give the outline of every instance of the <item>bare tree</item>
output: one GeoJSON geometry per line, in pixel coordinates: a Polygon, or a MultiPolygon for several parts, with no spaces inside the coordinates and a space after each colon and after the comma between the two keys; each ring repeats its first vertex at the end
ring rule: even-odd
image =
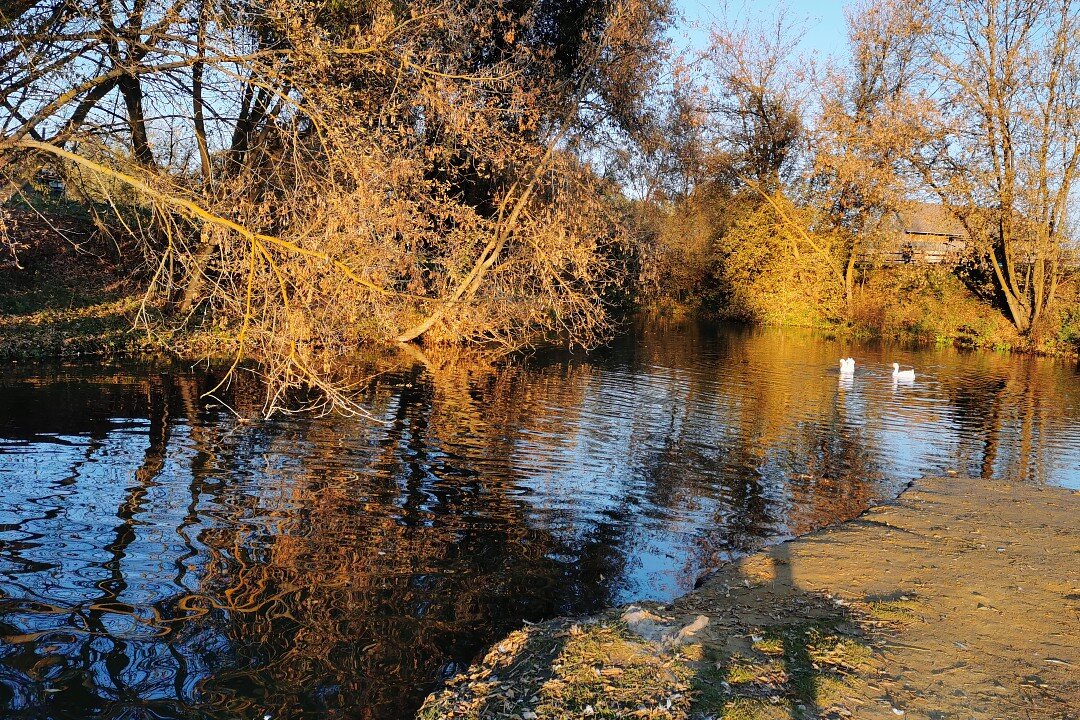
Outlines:
{"type": "Polygon", "coordinates": [[[378,1],[347,6],[277,0],[253,4],[203,0],[44,0],[12,17],[0,35],[0,159],[12,188],[19,164],[52,161],[89,200],[120,209],[119,220],[141,239],[149,286],[146,307],[172,308],[174,320],[231,329],[236,364],[251,357],[272,381],[268,408],[280,407],[284,390],[301,385],[322,387],[335,399],[333,365],[363,341],[481,342],[512,348],[552,338],[592,345],[610,328],[606,293],[618,279],[619,219],[607,199],[610,190],[581,160],[591,132],[602,123],[629,123],[643,110],[636,98],[652,73],[666,6],[662,0],[575,3],[428,1],[404,5],[378,1]]]}
{"type": "Polygon", "coordinates": [[[920,23],[906,3],[874,2],[857,6],[848,12],[851,61],[849,68],[827,71],[821,79],[820,115],[816,119],[812,141],[813,151],[812,192],[814,204],[822,208],[824,221],[843,236],[842,260],[846,301],[851,305],[854,291],[856,263],[868,238],[880,230],[884,219],[903,204],[908,190],[903,167],[905,154],[923,132],[911,107],[911,98],[906,94],[919,70],[916,54],[920,23]]]}
{"type": "Polygon", "coordinates": [[[795,169],[798,146],[803,137],[802,90],[799,71],[795,66],[796,50],[803,33],[787,14],[780,13],[768,23],[758,26],[746,24],[729,29],[714,29],[706,55],[707,73],[713,84],[711,100],[706,109],[713,119],[713,172],[723,181],[737,186],[748,181],[768,193],[776,192],[795,169]]]}
{"type": "MultiPolygon", "coordinates": [[[[1054,298],[1062,273],[1062,255],[1071,238],[1069,210],[1080,159],[1080,5],[1070,0],[922,0],[909,11],[918,38],[916,59],[923,71],[911,79],[905,94],[926,133],[914,139],[908,158],[919,180],[957,213],[973,241],[986,257],[1011,320],[1022,334],[1031,331],[1054,298]]],[[[885,48],[886,37],[878,37],[878,46],[885,48]]]]}

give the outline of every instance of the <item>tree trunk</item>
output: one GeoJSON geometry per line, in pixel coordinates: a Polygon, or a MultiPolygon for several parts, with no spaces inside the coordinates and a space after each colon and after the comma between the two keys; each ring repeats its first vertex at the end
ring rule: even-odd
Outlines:
{"type": "Polygon", "coordinates": [[[850,314],[852,310],[854,297],[854,282],[856,266],[856,261],[858,253],[858,240],[857,236],[853,236],[844,276],[845,296],[847,308],[850,314]]]}
{"type": "Polygon", "coordinates": [[[200,241],[199,246],[194,256],[193,268],[189,271],[188,279],[178,307],[179,312],[183,315],[187,315],[193,310],[200,300],[205,287],[211,256],[217,245],[209,235],[207,226],[203,225],[200,229],[200,241]]]}
{"type": "MultiPolygon", "coordinates": [[[[203,78],[204,64],[201,60],[192,65],[192,95],[194,128],[199,151],[203,182],[204,186],[211,182],[212,167],[206,138],[203,97],[203,78]]],[[[199,13],[196,48],[197,55],[201,58],[206,55],[206,37],[205,30],[207,1],[203,0],[199,6],[199,13]]]]}
{"type": "Polygon", "coordinates": [[[1004,241],[1000,240],[992,245],[988,256],[992,266],[997,286],[1005,300],[1010,320],[1021,334],[1027,333],[1031,325],[1031,312],[1024,300],[1023,296],[1016,287],[1014,266],[1006,260],[1004,265],[998,253],[1007,257],[1007,247],[1004,241]]]}
{"type": "Polygon", "coordinates": [[[131,137],[133,155],[138,162],[148,167],[155,167],[155,162],[148,138],[143,107],[143,94],[140,80],[135,75],[124,75],[120,79],[118,84],[125,103],[131,137]]]}

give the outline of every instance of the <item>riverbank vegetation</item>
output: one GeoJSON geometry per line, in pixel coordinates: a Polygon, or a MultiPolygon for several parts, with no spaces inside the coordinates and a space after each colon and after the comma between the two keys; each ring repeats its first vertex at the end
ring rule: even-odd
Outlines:
{"type": "Polygon", "coordinates": [[[1076,76],[1080,54],[1074,41],[1080,10],[1071,2],[999,3],[939,2],[864,2],[849,9],[850,63],[817,70],[797,49],[804,26],[783,16],[771,23],[714,30],[710,47],[698,60],[700,80],[688,79],[680,97],[693,131],[681,135],[670,187],[643,211],[657,246],[654,302],[758,322],[820,326],[868,334],[1055,353],[1070,352],[1077,342],[1077,250],[1070,207],[1080,154],[1076,76]]]}
{"type": "Polygon", "coordinates": [[[1080,307],[1070,206],[1080,155],[1080,46],[1073,42],[1080,11],[1068,0],[1037,0],[1020,7],[1002,2],[868,0],[850,10],[850,62],[819,69],[797,49],[804,23],[787,17],[715,28],[701,54],[678,53],[666,38],[675,14],[666,0],[540,0],[392,2],[171,0],[28,0],[6,6],[0,19],[2,222],[6,355],[154,348],[231,356],[234,367],[252,367],[268,381],[267,411],[280,408],[289,389],[318,387],[332,404],[351,405],[340,368],[361,344],[479,345],[504,351],[553,342],[588,347],[606,340],[628,310],[679,308],[753,322],[808,325],[848,332],[1053,353],[1070,352],[1080,341],[1080,307]],[[938,220],[911,242],[911,211],[938,207],[938,220]],[[947,251],[923,254],[926,236],[942,239],[947,251]],[[58,237],[79,257],[58,260],[58,237]],[[52,258],[73,268],[42,272],[52,258]],[[89,253],[100,274],[82,274],[89,253]],[[120,338],[120,320],[137,331],[120,338]]]}
{"type": "MultiPolygon", "coordinates": [[[[362,342],[485,343],[510,349],[552,338],[592,346],[607,333],[609,297],[627,262],[625,222],[609,196],[617,190],[588,168],[584,158],[603,138],[628,135],[644,113],[645,88],[653,82],[667,9],[661,1],[372,3],[44,0],[5,8],[0,48],[5,58],[0,156],[6,198],[34,205],[26,188],[36,182],[78,203],[96,230],[123,247],[122,260],[145,293],[136,324],[227,328],[237,349],[236,360],[254,359],[270,382],[270,402],[289,386],[316,386],[343,403],[332,367],[362,342]]],[[[26,241],[6,234],[14,265],[26,241]]]]}

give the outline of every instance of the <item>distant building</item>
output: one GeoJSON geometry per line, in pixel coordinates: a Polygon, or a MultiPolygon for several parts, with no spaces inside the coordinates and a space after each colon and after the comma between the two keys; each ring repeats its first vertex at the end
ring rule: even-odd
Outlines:
{"type": "Polygon", "coordinates": [[[889,265],[910,263],[929,264],[951,264],[959,261],[967,248],[969,237],[963,226],[953,211],[945,205],[930,203],[916,202],[909,204],[885,220],[886,230],[876,247],[864,254],[863,261],[889,265]]]}

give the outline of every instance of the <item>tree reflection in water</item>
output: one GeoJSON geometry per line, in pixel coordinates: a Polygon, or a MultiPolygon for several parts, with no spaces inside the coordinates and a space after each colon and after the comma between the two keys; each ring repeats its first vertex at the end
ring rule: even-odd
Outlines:
{"type": "MultiPolygon", "coordinates": [[[[924,369],[916,386],[896,388],[869,369],[845,384],[832,369],[845,347],[797,334],[653,324],[592,357],[546,356],[496,370],[462,361],[434,363],[420,356],[413,368],[384,376],[372,386],[368,405],[380,422],[300,416],[247,425],[199,399],[214,378],[191,371],[148,367],[67,368],[6,377],[0,398],[0,617],[0,709],[5,717],[303,717],[407,717],[439,679],[521,621],[587,611],[640,596],[667,598],[689,588],[703,569],[783,535],[797,534],[855,514],[920,474],[952,470],[1041,482],[1075,483],[1080,475],[1080,407],[1074,369],[1046,361],[928,350],[902,357],[924,369]]],[[[864,347],[862,367],[891,361],[896,348],[864,347]]],[[[240,386],[229,403],[243,403],[248,394],[240,386]]]]}

